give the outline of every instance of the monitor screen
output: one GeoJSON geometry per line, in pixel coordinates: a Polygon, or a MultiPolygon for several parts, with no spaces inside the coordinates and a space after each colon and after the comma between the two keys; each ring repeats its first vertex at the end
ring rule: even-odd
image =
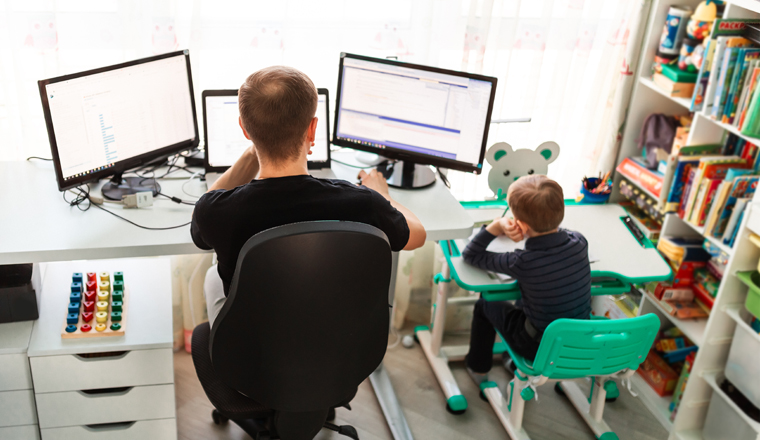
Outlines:
{"type": "MultiPolygon", "coordinates": [[[[251,141],[246,139],[239,125],[239,112],[237,92],[233,91],[204,91],[204,101],[206,129],[206,155],[209,169],[221,169],[231,167],[242,154],[244,150],[251,146],[251,141]]],[[[327,162],[329,148],[327,95],[320,92],[318,96],[318,102],[316,114],[318,121],[315,140],[315,146],[311,148],[312,154],[308,156],[308,161],[312,163],[322,163],[327,162]]]]}
{"type": "Polygon", "coordinates": [[[197,130],[188,52],[175,53],[40,82],[40,86],[50,139],[59,178],[59,187],[63,189],[108,174],[112,174],[140,164],[140,159],[153,159],[171,154],[197,145],[197,130]]]}
{"type": "Polygon", "coordinates": [[[386,157],[411,160],[415,162],[477,172],[482,165],[496,85],[495,78],[348,54],[342,54],[340,66],[334,139],[334,144],[375,152],[386,157]]]}

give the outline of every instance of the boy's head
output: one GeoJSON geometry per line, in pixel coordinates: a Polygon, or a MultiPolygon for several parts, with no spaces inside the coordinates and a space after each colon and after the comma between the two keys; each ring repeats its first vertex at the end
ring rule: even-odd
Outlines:
{"type": "Polygon", "coordinates": [[[543,175],[531,175],[521,177],[508,188],[508,203],[515,219],[529,228],[538,235],[554,231],[558,228],[564,217],[564,198],[562,188],[554,181],[543,175]]]}
{"type": "Polygon", "coordinates": [[[240,124],[247,135],[255,144],[257,153],[265,160],[278,164],[306,157],[309,143],[313,141],[316,126],[317,90],[308,76],[294,68],[283,66],[272,66],[250,74],[238,91],[239,101],[240,124]]]}

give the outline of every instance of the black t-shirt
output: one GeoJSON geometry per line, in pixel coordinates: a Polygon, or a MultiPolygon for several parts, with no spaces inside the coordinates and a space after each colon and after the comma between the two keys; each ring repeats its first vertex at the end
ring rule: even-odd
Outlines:
{"type": "Polygon", "coordinates": [[[297,222],[328,220],[353,221],[375,226],[385,233],[393,251],[399,251],[405,246],[409,238],[409,230],[405,217],[378,193],[368,188],[340,180],[318,179],[308,175],[300,175],[257,180],[230,190],[217,190],[206,193],[196,203],[190,232],[194,242],[201,249],[213,249],[218,255],[218,272],[223,282],[225,295],[228,294],[239,253],[244,244],[255,234],[274,227],[297,222]]]}

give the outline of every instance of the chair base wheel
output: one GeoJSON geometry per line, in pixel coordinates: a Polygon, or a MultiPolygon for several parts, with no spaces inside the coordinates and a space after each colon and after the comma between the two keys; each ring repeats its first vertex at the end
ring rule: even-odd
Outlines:
{"type": "Polygon", "coordinates": [[[562,389],[560,383],[558,382],[556,383],[555,384],[554,389],[556,393],[562,396],[564,396],[567,394],[562,389]]]}
{"type": "Polygon", "coordinates": [[[214,424],[219,425],[223,424],[229,421],[229,419],[221,414],[218,410],[214,409],[212,412],[212,419],[214,423],[214,424]]]}
{"type": "Polygon", "coordinates": [[[617,397],[613,398],[606,398],[605,401],[607,403],[611,403],[616,401],[617,399],[617,397]]]}
{"type": "Polygon", "coordinates": [[[420,344],[420,341],[416,333],[417,332],[413,333],[413,338],[415,343],[420,344]]]}
{"type": "Polygon", "coordinates": [[[454,415],[461,415],[465,413],[466,412],[466,408],[461,410],[453,410],[447,402],[446,407],[447,412],[448,412],[454,415]]]}

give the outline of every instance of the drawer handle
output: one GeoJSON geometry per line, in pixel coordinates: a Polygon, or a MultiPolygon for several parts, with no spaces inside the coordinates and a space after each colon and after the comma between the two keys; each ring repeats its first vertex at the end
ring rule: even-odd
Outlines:
{"type": "Polygon", "coordinates": [[[122,422],[108,423],[98,424],[84,425],[85,429],[92,432],[112,431],[129,429],[131,427],[137,422],[135,421],[131,421],[127,422],[122,422]]]}
{"type": "Polygon", "coordinates": [[[114,351],[112,352],[89,353],[75,354],[75,356],[81,361],[86,362],[102,360],[102,358],[120,359],[125,357],[130,351],[114,351]]]}
{"type": "Polygon", "coordinates": [[[77,391],[82,395],[86,397],[96,397],[119,396],[124,395],[130,392],[134,387],[128,387],[123,387],[107,388],[97,389],[83,390],[77,391]]]}

